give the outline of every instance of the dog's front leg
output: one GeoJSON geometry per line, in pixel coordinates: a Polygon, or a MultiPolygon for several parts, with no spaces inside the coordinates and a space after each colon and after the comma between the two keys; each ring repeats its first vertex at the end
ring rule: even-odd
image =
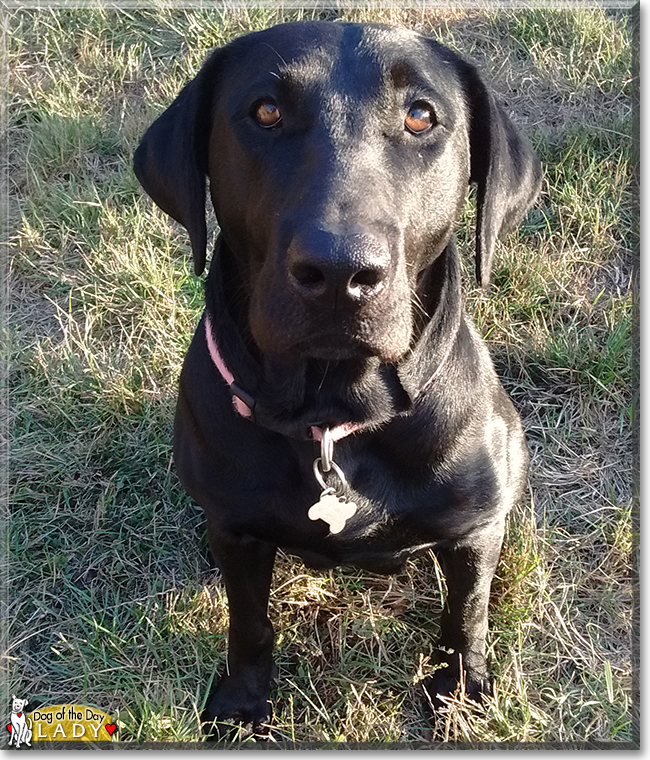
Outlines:
{"type": "Polygon", "coordinates": [[[442,705],[437,695],[446,696],[452,694],[463,676],[466,694],[476,700],[484,693],[489,693],[490,687],[485,654],[488,625],[488,607],[490,587],[498,562],[504,533],[503,524],[499,522],[451,548],[440,550],[436,553],[446,578],[447,588],[447,600],[441,619],[440,649],[437,658],[438,662],[445,665],[424,682],[432,707],[437,708],[442,705]]]}
{"type": "Polygon", "coordinates": [[[222,535],[208,521],[208,537],[211,550],[219,565],[225,585],[229,604],[229,638],[226,668],[218,684],[209,697],[203,717],[209,735],[225,736],[224,727],[212,728],[213,720],[252,723],[255,733],[264,733],[263,723],[268,722],[270,715],[269,695],[273,669],[272,655],[274,632],[267,613],[276,546],[248,537],[236,539],[222,535]]]}

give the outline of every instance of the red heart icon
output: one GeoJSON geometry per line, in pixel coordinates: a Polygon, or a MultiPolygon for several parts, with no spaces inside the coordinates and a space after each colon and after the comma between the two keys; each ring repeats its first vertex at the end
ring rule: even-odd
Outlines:
{"type": "Polygon", "coordinates": [[[113,723],[114,724],[106,724],[106,726],[105,727],[111,737],[117,728],[117,724],[113,723]]]}
{"type": "Polygon", "coordinates": [[[22,716],[22,712],[20,712],[16,714],[18,715],[16,716],[20,717],[22,716]]]}
{"type": "Polygon", "coordinates": [[[12,730],[12,726],[11,724],[7,724],[6,729],[7,727],[7,729],[11,734],[12,730]]]}

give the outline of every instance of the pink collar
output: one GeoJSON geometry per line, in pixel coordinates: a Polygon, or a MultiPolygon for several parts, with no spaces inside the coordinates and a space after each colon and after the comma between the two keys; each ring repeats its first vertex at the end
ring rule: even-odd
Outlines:
{"type": "MultiPolygon", "coordinates": [[[[206,310],[205,317],[205,326],[206,340],[210,356],[215,366],[230,389],[234,408],[243,417],[248,417],[254,420],[255,400],[248,394],[237,386],[234,377],[226,365],[220,353],[213,334],[210,317],[206,310]]],[[[360,423],[345,423],[329,429],[333,441],[337,441],[366,427],[360,423]]],[[[321,427],[312,426],[310,430],[313,439],[321,442],[323,432],[321,427]]]]}

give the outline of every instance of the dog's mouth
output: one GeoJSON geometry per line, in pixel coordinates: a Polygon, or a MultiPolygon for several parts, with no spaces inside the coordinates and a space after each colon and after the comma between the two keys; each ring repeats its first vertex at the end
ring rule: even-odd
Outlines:
{"type": "Polygon", "coordinates": [[[303,360],[341,361],[377,359],[382,363],[398,363],[408,350],[409,344],[408,340],[394,341],[390,333],[381,333],[368,336],[362,335],[351,335],[337,331],[310,333],[308,335],[296,336],[282,345],[276,344],[275,349],[267,352],[284,355],[288,358],[303,360]]]}
{"type": "Polygon", "coordinates": [[[346,315],[334,320],[330,315],[307,315],[287,309],[285,312],[277,302],[266,311],[255,310],[249,323],[252,338],[262,354],[284,355],[288,358],[308,360],[313,359],[335,361],[377,358],[383,363],[397,363],[409,349],[412,333],[412,328],[409,310],[386,307],[383,315],[346,315]]]}
{"type": "Polygon", "coordinates": [[[293,347],[291,352],[303,359],[316,359],[326,361],[341,361],[353,359],[365,359],[375,356],[383,360],[381,348],[359,338],[349,338],[333,333],[320,333],[299,342],[293,347]]]}

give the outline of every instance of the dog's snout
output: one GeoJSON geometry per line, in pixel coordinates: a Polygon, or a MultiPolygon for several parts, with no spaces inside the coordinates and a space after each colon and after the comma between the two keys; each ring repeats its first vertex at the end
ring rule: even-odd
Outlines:
{"type": "Polygon", "coordinates": [[[288,251],[287,261],[289,277],[293,286],[303,297],[322,300],[342,296],[352,302],[362,302],[376,295],[383,287],[389,273],[391,257],[387,242],[374,235],[367,233],[336,234],[326,230],[318,229],[294,236],[288,251]]]}

